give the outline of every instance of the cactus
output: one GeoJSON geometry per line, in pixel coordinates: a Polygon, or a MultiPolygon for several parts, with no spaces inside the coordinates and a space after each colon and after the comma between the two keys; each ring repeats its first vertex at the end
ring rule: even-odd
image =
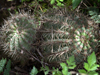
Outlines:
{"type": "Polygon", "coordinates": [[[40,33],[43,35],[40,37],[44,38],[42,40],[42,44],[40,45],[42,49],[40,49],[44,52],[42,52],[45,58],[45,60],[49,61],[50,62],[59,62],[66,61],[66,59],[70,57],[72,55],[74,55],[76,59],[77,64],[78,63],[85,59],[89,54],[91,54],[92,51],[96,51],[97,49],[96,47],[98,43],[96,38],[95,35],[97,32],[95,27],[93,27],[91,20],[83,15],[84,14],[77,14],[74,12],[69,12],[64,9],[65,10],[61,9],[63,10],[56,10],[50,13],[45,14],[44,18],[43,16],[44,22],[42,26],[41,25],[41,29],[40,33]]]}
{"type": "Polygon", "coordinates": [[[38,26],[34,23],[35,19],[34,20],[34,15],[29,15],[28,13],[22,12],[23,13],[13,14],[15,15],[11,14],[11,18],[10,16],[7,20],[5,20],[4,24],[1,28],[0,35],[2,36],[1,38],[1,42],[2,40],[1,44],[5,53],[8,53],[8,56],[10,56],[14,58],[15,60],[17,56],[18,59],[19,58],[23,58],[23,56],[27,56],[25,53],[24,49],[28,51],[30,51],[32,48],[32,43],[35,41],[36,37],[35,38],[36,33],[36,29],[38,26]]]}

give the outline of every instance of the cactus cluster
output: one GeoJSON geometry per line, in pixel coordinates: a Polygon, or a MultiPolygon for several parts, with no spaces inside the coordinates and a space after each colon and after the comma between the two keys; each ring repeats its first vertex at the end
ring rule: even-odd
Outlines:
{"type": "Polygon", "coordinates": [[[23,58],[23,56],[27,56],[25,53],[24,49],[28,51],[32,50],[33,48],[32,44],[34,43],[39,39],[38,45],[36,44],[41,51],[46,61],[52,62],[54,62],[52,61],[60,63],[58,62],[66,61],[66,59],[73,55],[75,56],[76,60],[77,63],[83,60],[87,57],[87,55],[91,54],[92,51],[96,51],[97,49],[98,42],[96,37],[95,36],[97,33],[97,28],[95,28],[88,18],[81,14],[74,12],[69,12],[65,10],[61,9],[62,10],[56,10],[54,11],[43,15],[40,22],[44,22],[42,23],[40,23],[40,29],[36,23],[36,20],[34,19],[34,15],[30,15],[27,13],[20,13],[13,15],[11,13],[11,17],[9,17],[0,30],[1,42],[0,44],[2,45],[4,51],[14,58],[17,57],[23,58]],[[38,31],[37,29],[38,27],[38,31]]]}
{"type": "Polygon", "coordinates": [[[15,60],[17,56],[17,58],[21,58],[19,57],[24,58],[21,56],[25,56],[27,55],[23,55],[26,53],[22,50],[26,49],[25,50],[29,51],[31,50],[33,41],[37,38],[35,37],[36,33],[36,30],[35,30],[38,26],[33,22],[35,22],[34,15],[29,15],[28,13],[22,12],[23,13],[13,14],[15,15],[11,14],[11,18],[10,16],[7,20],[5,20],[4,24],[1,28],[0,31],[1,29],[0,33],[2,37],[1,38],[1,44],[3,48],[4,52],[8,53],[8,55],[12,56],[15,60]]]}
{"type": "Polygon", "coordinates": [[[43,40],[42,41],[41,47],[43,51],[43,55],[49,59],[46,59],[46,60],[59,62],[64,61],[72,55],[75,55],[76,61],[77,63],[85,59],[87,55],[91,54],[92,51],[96,51],[97,50],[96,47],[98,43],[98,42],[95,36],[97,32],[90,22],[88,18],[81,14],[76,14],[75,12],[71,12],[60,10],[62,11],[57,11],[55,14],[54,10],[52,13],[49,13],[47,14],[43,17],[45,22],[43,24],[41,28],[41,32],[43,40]]]}

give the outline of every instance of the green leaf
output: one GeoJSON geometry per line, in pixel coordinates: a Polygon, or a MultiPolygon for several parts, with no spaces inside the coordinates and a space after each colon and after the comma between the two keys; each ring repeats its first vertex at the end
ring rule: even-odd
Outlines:
{"type": "Polygon", "coordinates": [[[62,71],[63,75],[68,75],[68,68],[66,64],[64,63],[60,63],[60,64],[62,67],[62,71]]]}
{"type": "Polygon", "coordinates": [[[78,6],[81,1],[82,0],[72,0],[72,6],[74,10],[77,6],[78,6]]]}
{"type": "Polygon", "coordinates": [[[77,66],[75,65],[71,66],[68,66],[68,69],[73,69],[77,66]]]}
{"type": "Polygon", "coordinates": [[[39,27],[41,25],[41,21],[39,21],[39,27]]]}
{"type": "Polygon", "coordinates": [[[2,72],[6,63],[6,58],[4,59],[3,57],[0,61],[0,74],[2,72]]]}
{"type": "Polygon", "coordinates": [[[37,75],[38,72],[37,67],[36,69],[34,65],[33,68],[30,73],[30,75],[37,75]]]}
{"type": "Polygon", "coordinates": [[[63,4],[59,2],[58,1],[57,6],[61,7],[59,6],[63,6],[63,4]]]}
{"type": "Polygon", "coordinates": [[[62,75],[61,71],[58,70],[58,67],[56,71],[55,69],[52,73],[54,75],[62,75]]]}
{"type": "Polygon", "coordinates": [[[96,63],[96,57],[94,51],[87,59],[87,61],[90,67],[96,63]]]}
{"type": "Polygon", "coordinates": [[[95,20],[96,17],[97,19],[98,15],[94,15],[90,18],[95,20]]]}
{"type": "Polygon", "coordinates": [[[51,0],[50,3],[50,4],[54,4],[55,2],[55,0],[51,0]]]}
{"type": "Polygon", "coordinates": [[[65,0],[60,0],[62,2],[65,0]]]}
{"type": "Polygon", "coordinates": [[[76,67],[75,63],[74,56],[72,56],[67,60],[66,61],[68,65],[69,70],[70,69],[74,69],[76,67]]]}
{"type": "Polygon", "coordinates": [[[40,70],[40,71],[44,71],[45,75],[47,75],[49,72],[50,71],[48,66],[45,66],[45,68],[42,66],[40,70]]]}
{"type": "Polygon", "coordinates": [[[44,69],[49,70],[49,67],[47,66],[44,67],[46,68],[44,69]]]}
{"type": "Polygon", "coordinates": [[[97,72],[93,71],[91,72],[89,72],[88,75],[99,75],[97,72]]]}
{"type": "Polygon", "coordinates": [[[4,69],[4,74],[2,75],[9,75],[9,73],[11,69],[11,60],[9,59],[8,63],[7,61],[6,69],[4,69]]]}
{"type": "Polygon", "coordinates": [[[84,68],[88,71],[89,71],[89,67],[88,63],[84,63],[84,68]]]}
{"type": "Polygon", "coordinates": [[[83,69],[78,70],[79,73],[86,73],[84,74],[88,73],[83,69]]]}
{"type": "Polygon", "coordinates": [[[45,71],[44,70],[45,75],[47,75],[49,72],[49,70],[45,71]]]}
{"type": "Polygon", "coordinates": [[[44,69],[43,65],[40,70],[41,71],[49,70],[49,67],[47,66],[46,65],[44,69]]]}
{"type": "Polygon", "coordinates": [[[22,3],[26,1],[27,0],[21,0],[22,3]]]}
{"type": "Polygon", "coordinates": [[[90,71],[93,71],[97,69],[98,66],[99,68],[99,65],[95,64],[90,68],[90,71]]]}
{"type": "Polygon", "coordinates": [[[44,0],[38,0],[42,2],[44,0]]]}
{"type": "Polygon", "coordinates": [[[6,9],[9,11],[11,11],[11,8],[6,9]]]}
{"type": "Polygon", "coordinates": [[[74,56],[73,56],[69,57],[69,59],[67,61],[68,64],[73,63],[75,60],[74,61],[74,56]],[[68,63],[68,62],[69,62],[70,63],[68,63]]]}

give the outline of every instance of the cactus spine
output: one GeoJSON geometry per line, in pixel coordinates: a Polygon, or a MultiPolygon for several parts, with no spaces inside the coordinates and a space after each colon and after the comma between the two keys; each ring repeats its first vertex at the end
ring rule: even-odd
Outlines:
{"type": "Polygon", "coordinates": [[[76,61],[76,62],[80,62],[81,61],[88,55],[93,51],[96,51],[97,49],[96,47],[98,42],[97,41],[96,37],[95,36],[95,35],[97,32],[93,26],[89,23],[89,19],[84,16],[85,15],[79,14],[75,14],[75,12],[68,12],[64,9],[65,10],[55,11],[54,11],[51,13],[46,14],[43,18],[44,18],[45,23],[43,23],[41,30],[44,32],[41,32],[42,36],[44,39],[42,41],[41,47],[43,51],[43,55],[49,59],[46,59],[47,60],[58,62],[64,61],[69,57],[72,55],[75,55],[76,61]]]}

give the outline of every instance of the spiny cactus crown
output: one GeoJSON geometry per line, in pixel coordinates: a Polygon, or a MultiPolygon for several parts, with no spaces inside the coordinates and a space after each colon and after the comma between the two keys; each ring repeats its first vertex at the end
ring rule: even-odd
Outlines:
{"type": "Polygon", "coordinates": [[[22,53],[24,52],[22,48],[27,49],[25,50],[31,51],[29,50],[33,47],[31,45],[36,38],[35,36],[36,32],[36,30],[34,30],[38,27],[35,23],[34,25],[35,18],[34,20],[34,15],[31,15],[31,16],[27,13],[23,12],[25,13],[19,13],[14,15],[12,14],[10,15],[12,16],[7,19],[9,20],[6,20],[4,25],[2,26],[1,31],[2,39],[1,37],[2,42],[1,46],[2,44],[4,51],[9,53],[10,55],[17,54],[16,52],[22,53]]]}
{"type": "Polygon", "coordinates": [[[97,41],[95,40],[95,36],[94,36],[95,34],[94,35],[93,28],[86,29],[85,27],[82,27],[81,29],[77,29],[75,30],[75,34],[74,37],[75,37],[75,45],[77,49],[80,52],[82,51],[82,49],[85,50],[85,53],[87,55],[86,51],[89,49],[90,52],[92,48],[91,48],[92,47],[92,44],[96,44],[96,43],[93,43],[93,41],[97,41]],[[91,43],[92,42],[92,43],[91,43]]]}

